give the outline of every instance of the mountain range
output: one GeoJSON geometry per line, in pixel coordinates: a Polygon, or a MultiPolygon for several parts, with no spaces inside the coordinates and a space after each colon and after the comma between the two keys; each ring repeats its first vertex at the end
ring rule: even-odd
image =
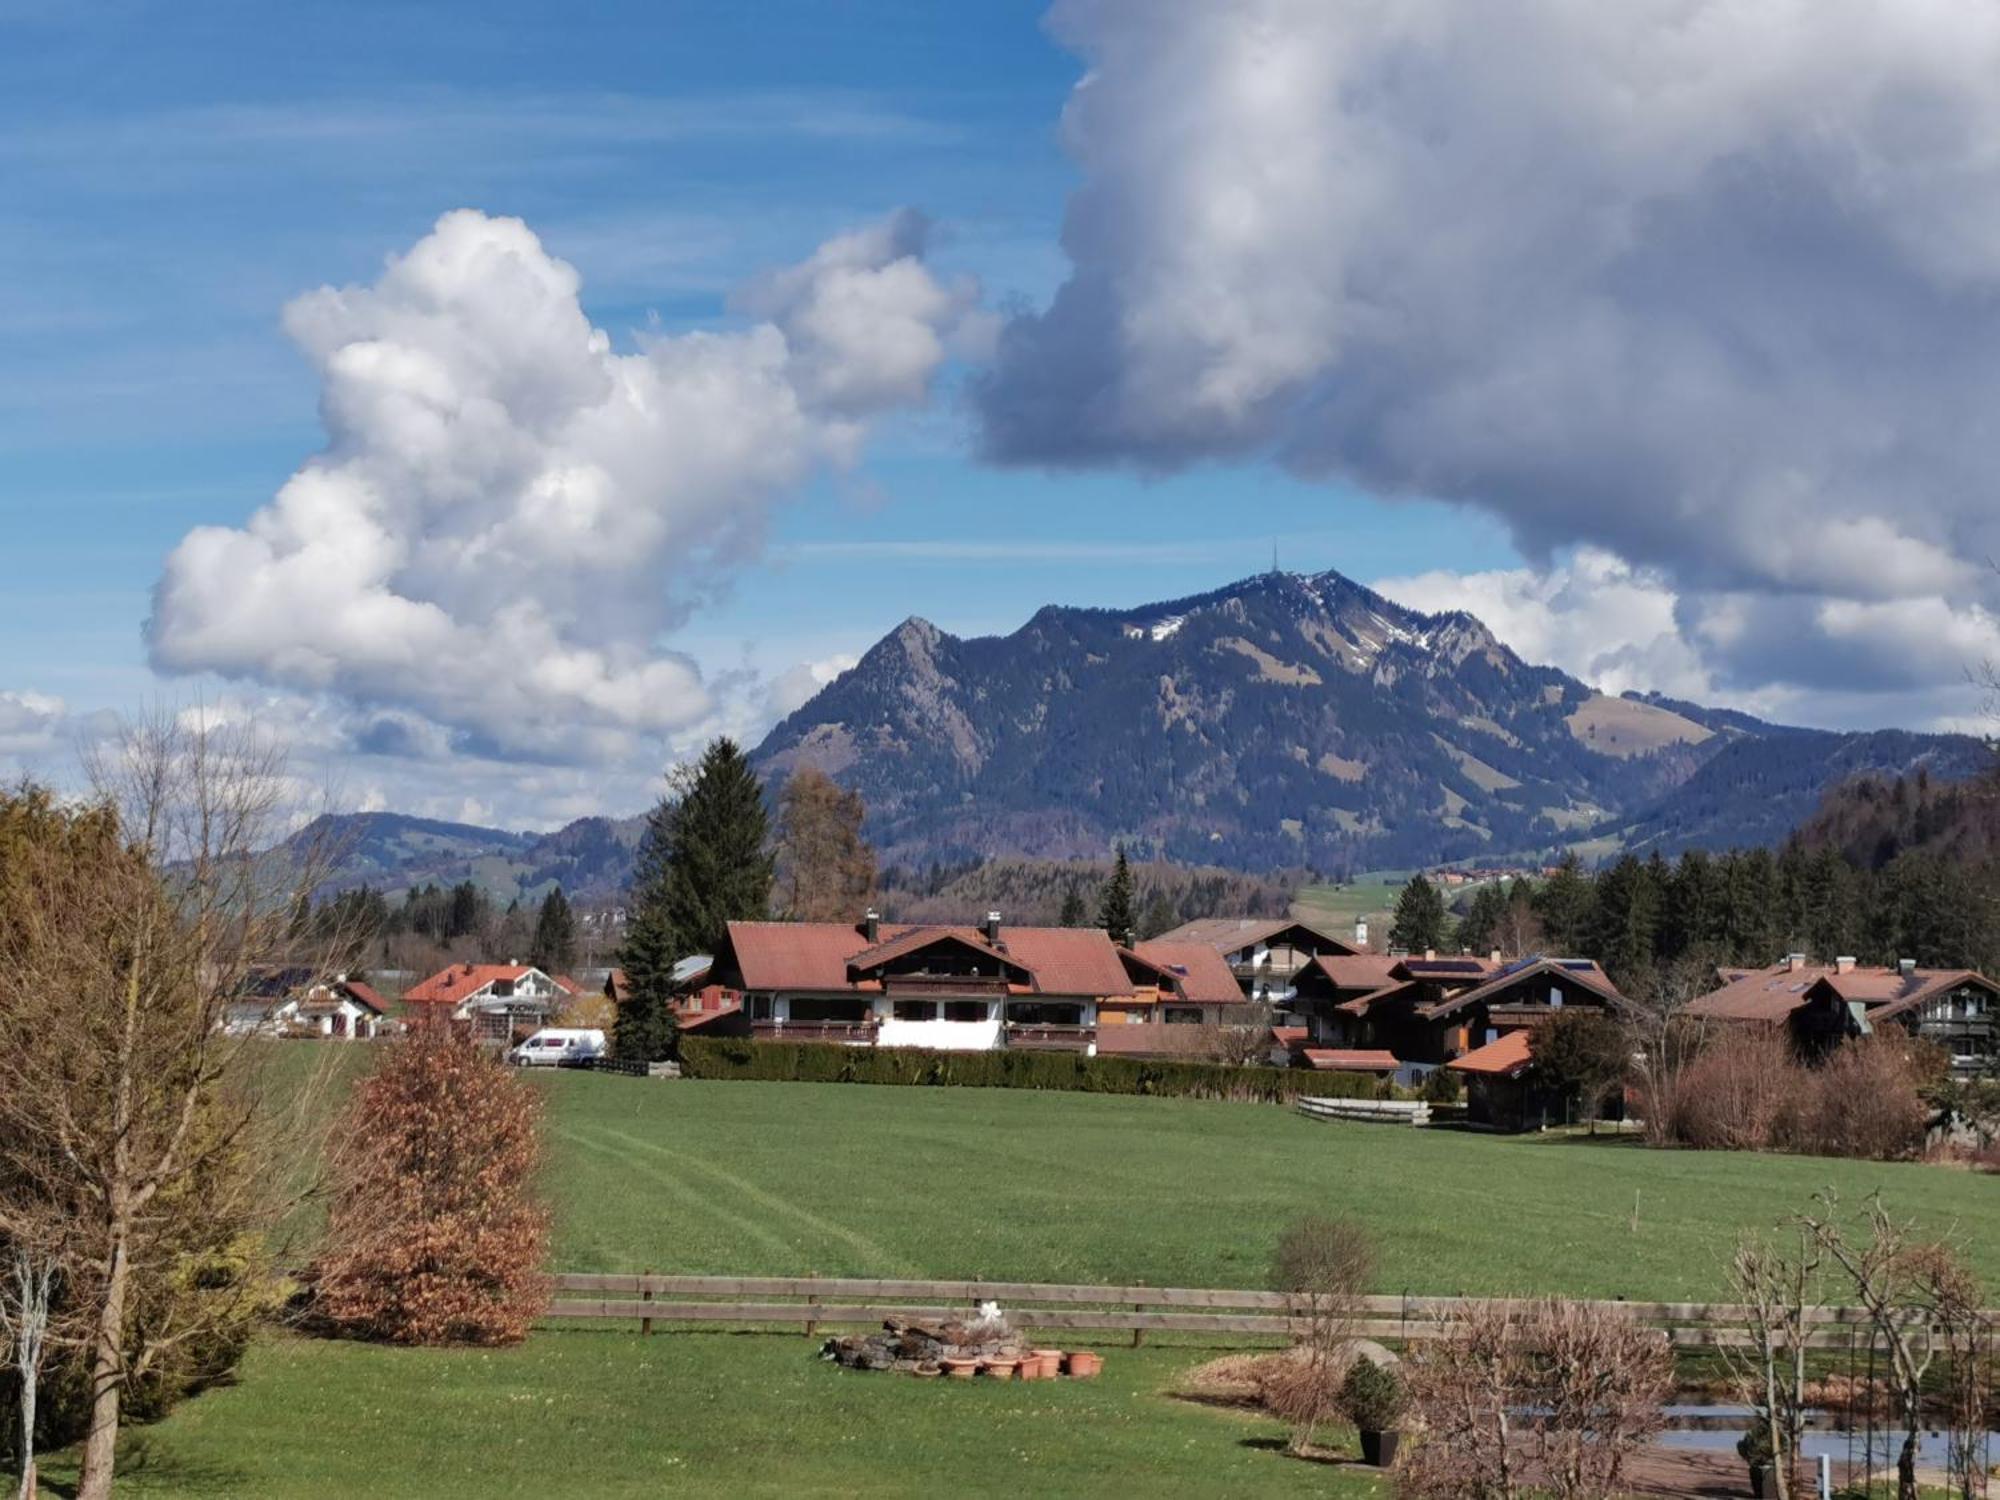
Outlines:
{"type": "MultiPolygon", "coordinates": [[[[1608,696],[1556,668],[1526,663],[1471,614],[1413,612],[1337,573],[1268,573],[1190,598],[1121,610],[1045,606],[1010,636],[961,639],[911,617],[768,734],[751,758],[770,784],[809,764],[862,793],[882,862],[915,865],[986,857],[1097,858],[1122,841],[1135,856],[1247,870],[1310,869],[1338,876],[1373,868],[1542,860],[1570,847],[1585,854],[1777,843],[1812,812],[1827,789],[1863,772],[1961,779],[1991,765],[1989,749],[1968,735],[1802,729],[1657,695],[1608,696]]],[[[348,850],[339,883],[389,888],[472,879],[502,899],[534,900],[559,881],[573,897],[608,901],[628,883],[643,819],[586,818],[550,834],[525,834],[377,813],[340,818],[336,830],[348,850]]]]}
{"type": "Polygon", "coordinates": [[[1569,846],[1587,853],[1777,842],[1811,811],[1826,787],[1860,771],[1968,776],[1991,758],[1972,737],[1889,731],[1839,732],[1788,727],[1655,695],[1608,696],[1555,668],[1527,663],[1468,612],[1413,612],[1337,573],[1271,573],[1190,598],[1122,610],[1045,607],[1010,636],[960,639],[912,617],[770,733],[753,758],[769,779],[812,763],[865,796],[873,836],[889,861],[1009,853],[1053,858],[1096,855],[1120,840],[1140,854],[1247,869],[1307,867],[1327,872],[1544,857],[1569,846]]]}

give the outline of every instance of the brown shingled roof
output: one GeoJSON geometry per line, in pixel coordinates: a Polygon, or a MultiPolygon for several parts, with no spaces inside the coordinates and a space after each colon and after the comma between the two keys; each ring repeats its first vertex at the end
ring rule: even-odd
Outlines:
{"type": "Polygon", "coordinates": [[[1204,944],[1226,954],[1256,944],[1290,928],[1298,928],[1310,933],[1328,948],[1341,953],[1352,954],[1362,951],[1352,943],[1327,933],[1323,928],[1295,918],[1235,918],[1216,917],[1195,919],[1161,935],[1161,941],[1204,944]]]}
{"type": "Polygon", "coordinates": [[[1136,944],[1133,951],[1143,960],[1167,971],[1171,975],[1182,998],[1192,1003],[1238,1004],[1244,1000],[1243,991],[1219,949],[1202,943],[1155,939],[1136,944]]]}
{"type": "Polygon", "coordinates": [[[865,953],[878,963],[882,952],[894,945],[897,952],[910,951],[903,943],[913,934],[924,934],[922,942],[948,935],[990,952],[996,949],[1010,964],[1029,972],[1033,994],[1097,997],[1130,994],[1134,988],[1106,932],[1096,928],[1000,927],[998,945],[988,945],[980,928],[884,924],[873,944],[853,925],[835,923],[730,922],[729,940],[745,990],[843,991],[854,988],[848,965],[865,953]]]}
{"type": "Polygon", "coordinates": [[[1445,1016],[1474,1003],[1488,1001],[1524,980],[1546,975],[1577,985],[1612,1005],[1624,1004],[1624,998],[1593,961],[1545,958],[1502,971],[1477,986],[1449,995],[1439,1003],[1425,1009],[1424,1014],[1433,1019],[1445,1016]]]}

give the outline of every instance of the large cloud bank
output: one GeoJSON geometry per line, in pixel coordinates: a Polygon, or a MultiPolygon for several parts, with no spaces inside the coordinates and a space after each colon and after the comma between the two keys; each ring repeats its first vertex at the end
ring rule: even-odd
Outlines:
{"type": "Polygon", "coordinates": [[[829,242],[804,264],[760,279],[741,298],[754,321],[737,330],[650,337],[623,353],[580,307],[578,276],[518,220],[453,211],[370,285],[320,289],[291,303],[284,324],[319,375],[328,445],[241,527],[191,531],[168,558],[147,629],[152,663],[166,672],[211,672],[284,690],[332,695],[378,712],[361,733],[362,747],[417,756],[463,750],[534,759],[615,758],[664,735],[717,720],[719,705],[691,661],[663,647],[661,638],[758,545],[770,509],[823,469],[854,463],[872,416],[920,402],[957,340],[977,332],[976,288],[940,282],[923,263],[924,223],[908,213],[829,242]]]}
{"type": "Polygon", "coordinates": [[[1063,233],[1072,272],[1049,307],[1011,320],[979,397],[987,449],[1003,462],[1172,466],[1261,455],[1386,496],[1432,497],[1492,507],[1538,561],[1581,541],[1670,580],[1677,628],[1717,687],[1890,685],[1951,680],[1996,637],[1989,558],[2000,548],[2000,93],[2000,7],[1952,0],[1236,0],[1163,8],[1143,0],[1065,0],[1050,24],[1090,67],[1065,113],[1066,140],[1083,173],[1063,233]]]}

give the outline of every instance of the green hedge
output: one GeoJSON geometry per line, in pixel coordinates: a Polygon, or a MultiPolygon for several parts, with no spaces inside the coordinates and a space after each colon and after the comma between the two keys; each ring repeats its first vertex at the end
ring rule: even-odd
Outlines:
{"type": "Polygon", "coordinates": [[[1088,1057],[1080,1053],[1028,1051],[939,1052],[908,1048],[856,1048],[832,1044],[683,1037],[679,1048],[684,1076],[704,1079],[831,1082],[893,1085],[1025,1088],[1097,1093],[1283,1102],[1299,1095],[1348,1098],[1377,1097],[1379,1082],[1368,1075],[1117,1057],[1088,1057]]]}

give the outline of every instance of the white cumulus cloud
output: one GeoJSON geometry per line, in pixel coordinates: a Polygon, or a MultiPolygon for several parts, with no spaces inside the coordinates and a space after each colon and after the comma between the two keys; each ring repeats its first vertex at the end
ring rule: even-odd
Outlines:
{"type": "Polygon", "coordinates": [[[582,310],[578,273],[547,253],[525,223],[466,210],[450,213],[371,285],[321,288],[290,303],[284,325],[319,373],[328,443],[242,526],[194,529],[167,558],[146,631],[155,667],[173,673],[210,672],[282,689],[334,695],[372,711],[367,731],[414,755],[436,752],[441,728],[455,747],[529,758],[593,758],[700,725],[718,709],[696,666],[661,642],[759,544],[769,511],[823,468],[853,463],[872,415],[919,402],[963,331],[978,324],[975,286],[941,284],[923,264],[923,223],[908,214],[832,241],[804,264],[762,280],[745,297],[759,320],[734,331],[652,335],[625,353],[582,310]]]}
{"type": "Polygon", "coordinates": [[[1669,583],[1689,646],[1723,680],[1762,672],[1878,675],[1885,631],[1941,659],[1988,637],[2000,524],[1991,481],[2000,460],[2000,125],[2000,7],[1949,0],[1360,0],[1060,1],[1051,29],[1088,64],[1064,115],[1065,140],[1082,174],[1063,229],[1070,273],[1049,306],[1010,318],[978,394],[988,452],[1006,463],[1173,466],[1260,457],[1385,497],[1430,497],[1490,508],[1538,564],[1582,543],[1669,583]],[[1745,610],[1770,632],[1761,664],[1696,625],[1745,610]],[[1941,601],[1951,626],[1908,632],[1916,601],[1941,601]]]}

